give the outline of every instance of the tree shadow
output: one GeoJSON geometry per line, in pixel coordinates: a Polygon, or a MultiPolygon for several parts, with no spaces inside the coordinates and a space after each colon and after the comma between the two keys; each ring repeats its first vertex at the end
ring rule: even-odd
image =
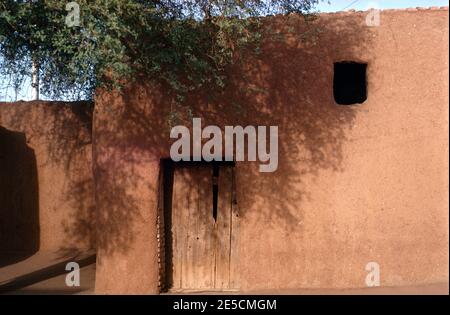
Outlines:
{"type": "Polygon", "coordinates": [[[34,150],[29,147],[24,133],[16,132],[0,127],[0,239],[0,267],[25,259],[35,253],[39,248],[39,191],[38,187],[36,159],[34,150]]]}
{"type": "Polygon", "coordinates": [[[343,147],[347,140],[347,132],[353,127],[360,105],[342,106],[336,104],[333,94],[333,74],[334,62],[345,60],[365,61],[362,56],[367,56],[371,46],[372,30],[363,26],[365,14],[361,13],[343,16],[324,15],[309,23],[302,23],[302,18],[298,16],[275,17],[272,21],[272,29],[279,30],[276,34],[282,37],[282,41],[272,40],[266,41],[260,57],[251,63],[242,64],[243,72],[237,72],[231,81],[236,85],[229,90],[237,92],[230,98],[222,97],[230,100],[223,108],[237,107],[242,109],[245,122],[250,125],[279,126],[279,160],[277,172],[269,174],[260,174],[255,166],[238,173],[238,181],[242,183],[252,182],[252,185],[243,185],[240,195],[242,216],[246,216],[246,210],[260,206],[266,211],[258,211],[258,220],[270,225],[280,225],[287,231],[299,228],[298,222],[302,221],[302,204],[310,195],[304,179],[316,177],[325,170],[339,172],[343,170],[343,147]],[[270,203],[270,207],[263,206],[270,203]]]}
{"type": "Polygon", "coordinates": [[[72,256],[85,249],[95,248],[95,210],[91,158],[92,104],[87,102],[55,102],[35,101],[29,102],[5,103],[1,105],[2,124],[13,130],[17,130],[26,135],[28,144],[36,150],[37,165],[38,173],[35,181],[40,181],[41,205],[39,210],[45,227],[45,236],[41,225],[41,237],[45,238],[46,250],[59,251],[62,258],[72,256]]]}
{"type": "Polygon", "coordinates": [[[305,23],[302,17],[294,15],[270,17],[264,20],[272,33],[263,42],[260,55],[243,56],[240,62],[228,70],[229,80],[222,91],[206,88],[187,96],[185,106],[180,107],[175,104],[166,86],[152,84],[144,77],[121,91],[97,91],[94,121],[94,146],[97,204],[99,211],[99,232],[97,241],[106,257],[116,252],[127,253],[136,233],[136,223],[144,219],[139,209],[145,208],[156,212],[161,203],[149,203],[147,195],[160,195],[160,186],[148,180],[159,176],[150,170],[160,161],[169,157],[170,144],[175,140],[169,138],[170,130],[168,122],[177,111],[177,123],[191,127],[191,117],[202,117],[202,125],[233,126],[279,126],[279,168],[273,173],[259,173],[259,162],[236,162],[237,202],[239,206],[240,216],[244,219],[249,215],[268,227],[276,226],[288,233],[292,230],[301,228],[298,223],[303,217],[302,203],[310,197],[305,178],[314,179],[324,170],[339,172],[343,170],[343,147],[347,139],[347,132],[353,127],[358,111],[358,106],[338,106],[333,99],[333,62],[345,60],[361,61],[370,54],[371,40],[374,30],[364,25],[365,13],[323,15],[313,22],[305,23]]]}

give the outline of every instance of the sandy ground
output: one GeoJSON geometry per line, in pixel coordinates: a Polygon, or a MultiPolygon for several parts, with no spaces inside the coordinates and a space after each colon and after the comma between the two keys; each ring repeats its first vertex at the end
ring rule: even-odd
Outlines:
{"type": "MultiPolygon", "coordinates": [[[[61,254],[57,252],[38,252],[32,256],[15,263],[0,267],[0,294],[16,294],[20,295],[27,294],[94,294],[95,280],[95,252],[92,251],[61,254]],[[80,287],[70,287],[66,285],[66,277],[69,272],[64,269],[68,261],[75,261],[79,263],[81,267],[80,272],[80,287]]],[[[404,294],[409,295],[449,294],[449,282],[444,283],[437,283],[418,286],[390,287],[363,288],[357,289],[300,289],[278,290],[244,291],[194,291],[170,292],[162,294],[174,295],[181,294],[214,294],[237,295],[241,294],[258,295],[272,295],[276,294],[299,295],[392,295],[404,294]]]]}
{"type": "Polygon", "coordinates": [[[417,286],[391,287],[360,288],[358,289],[310,289],[288,290],[281,290],[277,292],[267,291],[249,292],[249,294],[279,294],[298,295],[296,294],[305,295],[437,295],[449,295],[449,283],[439,283],[437,284],[432,284],[417,286]]]}
{"type": "MultiPolygon", "coordinates": [[[[449,294],[449,283],[439,283],[420,286],[396,287],[383,287],[373,288],[351,289],[313,289],[279,290],[275,291],[271,290],[244,292],[188,292],[166,293],[167,294],[231,294],[236,295],[240,294],[263,295],[281,294],[296,295],[385,295],[383,294],[394,295],[405,294],[410,295],[449,294]]],[[[95,272],[95,263],[80,269],[80,287],[66,287],[65,280],[66,275],[57,276],[49,279],[8,293],[6,294],[94,294],[95,272]]]]}
{"type": "Polygon", "coordinates": [[[62,253],[58,251],[40,251],[33,255],[17,262],[0,267],[0,294],[14,292],[25,292],[28,290],[33,293],[44,293],[48,291],[51,293],[73,293],[88,290],[92,287],[95,280],[95,251],[89,250],[84,252],[76,251],[66,252],[62,253]],[[81,278],[87,284],[76,288],[70,288],[65,285],[66,267],[68,262],[77,262],[80,267],[87,267],[81,274],[81,278]]]}
{"type": "Polygon", "coordinates": [[[6,293],[6,294],[23,295],[36,295],[57,294],[61,295],[80,294],[93,294],[94,290],[95,276],[95,263],[80,269],[80,287],[69,287],[65,285],[66,274],[61,275],[51,278],[17,290],[6,293]]]}

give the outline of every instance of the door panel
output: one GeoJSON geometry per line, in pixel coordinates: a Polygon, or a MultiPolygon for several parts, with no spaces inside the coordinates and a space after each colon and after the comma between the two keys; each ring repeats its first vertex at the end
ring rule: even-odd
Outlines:
{"type": "Polygon", "coordinates": [[[222,167],[219,172],[218,185],[218,203],[217,220],[215,223],[215,248],[216,256],[215,287],[217,289],[229,289],[230,255],[231,223],[230,221],[231,215],[231,168],[227,167],[222,167]]]}
{"type": "Polygon", "coordinates": [[[217,203],[217,216],[215,221],[213,214],[213,170],[211,165],[204,165],[174,168],[171,220],[172,244],[172,290],[180,290],[184,289],[193,290],[229,289],[236,285],[236,281],[231,281],[229,272],[236,269],[230,262],[233,252],[231,248],[232,242],[237,237],[232,237],[232,176],[232,167],[220,167],[217,182],[218,186],[217,203]]]}

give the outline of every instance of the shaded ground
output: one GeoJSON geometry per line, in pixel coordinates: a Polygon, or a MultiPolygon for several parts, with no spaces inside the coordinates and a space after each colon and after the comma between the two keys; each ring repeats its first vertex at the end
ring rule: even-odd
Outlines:
{"type": "MultiPolygon", "coordinates": [[[[91,250],[83,252],[77,251],[66,252],[62,253],[58,251],[40,251],[24,260],[0,268],[0,294],[13,292],[18,290],[21,291],[28,289],[37,290],[33,293],[39,293],[40,289],[44,291],[53,288],[53,291],[48,293],[65,293],[63,292],[75,293],[88,288],[91,282],[86,280],[86,287],[70,288],[65,286],[65,277],[68,272],[65,269],[67,262],[77,262],[81,268],[90,265],[95,266],[95,252],[91,250]]],[[[85,276],[81,271],[81,279],[95,279],[95,271],[92,277],[90,276],[88,271],[85,276]]]]}
{"type": "Polygon", "coordinates": [[[80,269],[80,287],[66,287],[65,282],[66,274],[64,274],[45,280],[20,289],[14,291],[8,292],[5,294],[24,295],[35,295],[56,294],[60,295],[81,294],[93,294],[94,290],[95,280],[95,264],[91,264],[87,266],[80,269]]]}
{"type": "MultiPolygon", "coordinates": [[[[418,286],[392,287],[365,288],[357,289],[320,289],[276,290],[253,291],[247,292],[190,292],[168,293],[169,294],[216,294],[237,295],[241,294],[260,295],[276,295],[280,294],[295,295],[433,295],[431,294],[445,295],[449,294],[449,283],[440,283],[418,286]]],[[[65,284],[65,273],[19,289],[8,292],[5,294],[22,295],[26,295],[31,294],[35,295],[56,294],[64,295],[73,294],[94,294],[95,278],[95,264],[91,264],[80,269],[80,287],[67,287],[65,284]]]]}
{"type": "MultiPolygon", "coordinates": [[[[94,251],[65,253],[64,255],[58,252],[47,252],[39,251],[34,255],[17,263],[0,268],[0,294],[12,294],[16,295],[37,294],[94,294],[96,265],[95,262],[95,255],[94,251]],[[77,261],[80,265],[80,287],[70,287],[66,286],[65,281],[67,273],[64,266],[70,261],[77,261]]],[[[295,295],[428,295],[430,294],[449,295],[449,282],[414,286],[392,287],[360,288],[358,289],[300,289],[278,290],[245,291],[241,292],[233,291],[214,291],[191,292],[187,291],[164,293],[167,294],[223,294],[237,295],[241,294],[260,295],[276,295],[280,294],[295,295]]]]}

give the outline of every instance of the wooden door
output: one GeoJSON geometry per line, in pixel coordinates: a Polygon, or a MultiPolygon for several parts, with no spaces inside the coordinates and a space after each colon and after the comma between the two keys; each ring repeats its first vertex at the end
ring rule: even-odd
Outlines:
{"type": "Polygon", "coordinates": [[[237,284],[235,268],[237,256],[237,215],[233,200],[233,168],[226,166],[217,166],[214,171],[212,165],[204,164],[174,168],[171,217],[172,263],[171,290],[223,290],[236,288],[237,284]]]}

